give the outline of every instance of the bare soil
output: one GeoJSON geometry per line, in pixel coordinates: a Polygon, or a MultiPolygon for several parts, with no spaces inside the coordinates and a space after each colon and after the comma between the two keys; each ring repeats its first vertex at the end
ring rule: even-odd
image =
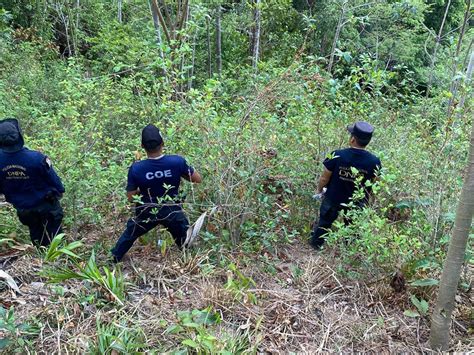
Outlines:
{"type": "MultiPolygon", "coordinates": [[[[125,304],[122,308],[111,303],[87,300],[87,295],[94,292],[93,286],[83,281],[72,280],[63,283],[61,293],[39,275],[44,263],[34,248],[20,245],[0,255],[0,268],[13,277],[22,292],[17,294],[0,282],[0,304],[5,308],[14,307],[16,323],[36,321],[42,326],[39,335],[32,340],[38,354],[67,353],[85,353],[97,336],[96,320],[116,323],[121,319],[141,328],[146,336],[147,347],[166,352],[181,346],[175,335],[165,333],[162,321],[169,325],[177,322],[177,310],[201,309],[210,306],[222,316],[222,323],[216,327],[215,334],[247,334],[250,344],[256,344],[256,350],[263,353],[316,352],[371,352],[375,353],[428,352],[429,316],[411,318],[404,315],[404,311],[413,307],[409,301],[410,289],[397,293],[389,285],[389,278],[368,283],[344,278],[335,269],[335,255],[330,251],[316,252],[298,240],[293,244],[281,246],[273,253],[246,255],[239,252],[229,253],[228,257],[246,277],[252,278],[255,284],[243,292],[244,297],[238,298],[225,287],[232,271],[224,267],[209,267],[209,252],[194,252],[183,254],[173,247],[163,255],[154,246],[135,244],[121,268],[127,283],[125,304]],[[256,296],[255,304],[248,295],[256,296]]],[[[457,297],[457,308],[452,329],[452,350],[462,352],[474,351],[474,340],[472,336],[472,318],[473,294],[461,292],[457,297]]],[[[85,243],[91,245],[101,239],[98,235],[91,233],[86,236],[85,243]]],[[[111,266],[104,255],[98,257],[98,264],[111,266]]]]}

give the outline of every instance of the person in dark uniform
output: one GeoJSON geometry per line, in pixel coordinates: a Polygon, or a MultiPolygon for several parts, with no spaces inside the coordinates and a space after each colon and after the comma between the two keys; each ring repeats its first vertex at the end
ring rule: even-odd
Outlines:
{"type": "Polygon", "coordinates": [[[135,217],[128,220],[125,230],[112,250],[113,260],[118,263],[132,246],[135,240],[160,224],[164,226],[172,235],[178,247],[182,247],[185,240],[189,222],[180,204],[179,189],[182,178],[193,183],[200,183],[202,179],[199,173],[189,166],[184,158],[178,155],[163,155],[163,140],[159,130],[156,126],[149,124],[142,130],[142,146],[147,154],[147,159],[133,163],[129,169],[127,188],[126,186],[128,200],[132,202],[138,197],[141,201],[135,204],[135,217]]]}
{"type": "Polygon", "coordinates": [[[4,194],[6,201],[14,205],[21,223],[28,226],[33,244],[40,246],[48,246],[53,238],[61,232],[61,226],[63,215],[63,211],[59,201],[65,191],[63,184],[53,168],[50,159],[41,153],[24,147],[24,141],[17,119],[8,118],[0,121],[0,194],[4,194]]]}
{"type": "MultiPolygon", "coordinates": [[[[362,187],[367,180],[374,180],[377,172],[381,167],[380,159],[365,149],[372,137],[374,130],[373,126],[366,122],[357,122],[347,128],[350,134],[349,148],[332,152],[331,157],[324,160],[324,170],[319,180],[317,189],[317,193],[323,195],[323,189],[328,188],[324,194],[320,209],[320,216],[318,224],[315,225],[311,235],[310,243],[313,248],[320,249],[325,240],[324,236],[341,211],[347,209],[343,205],[349,202],[356,188],[355,181],[360,173],[363,176],[362,187]],[[354,174],[352,168],[356,168],[359,174],[354,174]]],[[[370,191],[366,190],[365,200],[359,201],[355,201],[357,206],[362,207],[367,203],[370,191]]]]}

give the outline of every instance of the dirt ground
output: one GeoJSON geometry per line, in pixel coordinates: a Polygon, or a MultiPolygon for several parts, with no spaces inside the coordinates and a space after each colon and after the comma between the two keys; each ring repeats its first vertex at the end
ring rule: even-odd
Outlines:
{"type": "MultiPolygon", "coordinates": [[[[93,287],[85,281],[72,280],[62,283],[61,292],[38,274],[45,265],[32,246],[18,245],[0,255],[0,269],[11,275],[19,287],[21,293],[16,293],[0,282],[0,304],[5,308],[14,307],[16,323],[36,321],[40,328],[39,334],[30,339],[33,348],[39,354],[68,353],[86,353],[97,337],[97,318],[103,323],[118,324],[125,319],[127,324],[139,327],[145,335],[147,348],[159,351],[171,351],[181,346],[180,339],[165,332],[164,321],[169,325],[177,322],[177,310],[203,309],[209,306],[221,316],[222,322],[213,330],[217,337],[221,334],[239,334],[245,336],[250,344],[255,345],[254,351],[263,353],[370,352],[375,353],[428,352],[429,316],[411,318],[404,315],[404,311],[413,308],[410,302],[410,289],[397,293],[391,288],[387,279],[366,283],[342,277],[335,269],[334,254],[330,250],[317,253],[299,240],[277,248],[274,253],[247,255],[237,252],[231,253],[227,256],[244,276],[254,281],[238,297],[225,286],[232,274],[228,267],[212,265],[209,261],[209,253],[202,251],[185,254],[171,247],[163,256],[153,245],[135,245],[121,267],[126,283],[126,302],[122,306],[87,298],[88,293],[95,293],[93,287]]],[[[457,295],[457,307],[451,333],[453,351],[466,352],[474,350],[474,340],[468,329],[472,329],[473,291],[457,295]]],[[[85,243],[94,244],[99,238],[96,234],[85,237],[85,243]]],[[[98,257],[98,264],[110,266],[104,255],[98,257]]]]}

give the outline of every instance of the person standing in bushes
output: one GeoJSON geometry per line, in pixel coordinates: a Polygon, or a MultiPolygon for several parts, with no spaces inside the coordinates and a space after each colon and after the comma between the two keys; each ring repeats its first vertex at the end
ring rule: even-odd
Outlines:
{"type": "MultiPolygon", "coordinates": [[[[347,209],[344,205],[349,202],[356,188],[355,182],[358,176],[363,175],[362,186],[364,186],[365,181],[375,179],[376,173],[381,167],[381,163],[379,158],[366,150],[366,147],[371,140],[374,130],[373,126],[366,122],[361,121],[346,127],[350,135],[349,148],[333,151],[330,158],[325,159],[323,163],[324,167],[323,173],[320,178],[317,188],[317,193],[323,198],[320,209],[320,217],[311,234],[310,245],[317,250],[321,248],[325,241],[324,236],[337,218],[341,210],[347,209]],[[353,168],[357,169],[358,173],[354,173],[353,168]],[[322,192],[325,187],[327,189],[325,193],[322,192]]],[[[361,207],[367,203],[370,191],[367,188],[365,198],[361,201],[357,201],[358,206],[361,207]]]]}
{"type": "Polygon", "coordinates": [[[112,250],[113,261],[118,263],[132,246],[135,240],[160,224],[164,226],[172,235],[178,247],[182,247],[185,241],[189,223],[179,201],[179,186],[182,178],[193,183],[198,183],[202,181],[200,174],[187,164],[186,160],[182,157],[177,155],[163,155],[164,142],[159,130],[156,126],[149,124],[142,131],[142,147],[146,151],[147,159],[133,163],[128,172],[127,195],[129,202],[135,202],[135,217],[128,220],[125,230],[112,250]]]}
{"type": "Polygon", "coordinates": [[[0,121],[0,194],[4,194],[6,201],[14,206],[21,223],[28,226],[33,244],[40,246],[48,246],[53,238],[61,232],[61,225],[63,217],[63,211],[59,200],[65,191],[63,184],[52,166],[51,160],[42,153],[24,147],[24,141],[17,119],[8,118],[0,121]]]}

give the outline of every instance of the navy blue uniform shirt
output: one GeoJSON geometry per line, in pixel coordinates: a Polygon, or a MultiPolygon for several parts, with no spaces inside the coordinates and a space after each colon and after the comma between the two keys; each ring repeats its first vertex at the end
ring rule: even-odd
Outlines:
{"type": "Polygon", "coordinates": [[[381,164],[380,159],[371,153],[363,149],[347,148],[348,149],[337,150],[332,153],[331,159],[327,158],[323,163],[326,168],[333,173],[327,186],[326,197],[332,202],[337,204],[344,203],[348,203],[355,190],[355,181],[358,175],[352,173],[352,167],[356,168],[363,177],[362,184],[367,180],[373,179],[377,170],[381,168],[381,164]]]}
{"type": "Polygon", "coordinates": [[[188,177],[194,173],[194,169],[188,165],[185,159],[178,155],[164,155],[155,159],[151,158],[133,163],[129,169],[128,176],[127,191],[134,191],[138,189],[142,198],[142,202],[147,203],[155,203],[166,202],[161,199],[167,196],[173,199],[178,195],[180,183],[182,177],[188,177]]]}
{"type": "Polygon", "coordinates": [[[17,152],[5,152],[0,150],[0,193],[4,194],[7,202],[11,203],[16,209],[30,209],[36,207],[45,201],[46,195],[52,193],[57,196],[65,192],[64,187],[60,179],[54,170],[49,159],[43,153],[23,148],[17,152]]]}

